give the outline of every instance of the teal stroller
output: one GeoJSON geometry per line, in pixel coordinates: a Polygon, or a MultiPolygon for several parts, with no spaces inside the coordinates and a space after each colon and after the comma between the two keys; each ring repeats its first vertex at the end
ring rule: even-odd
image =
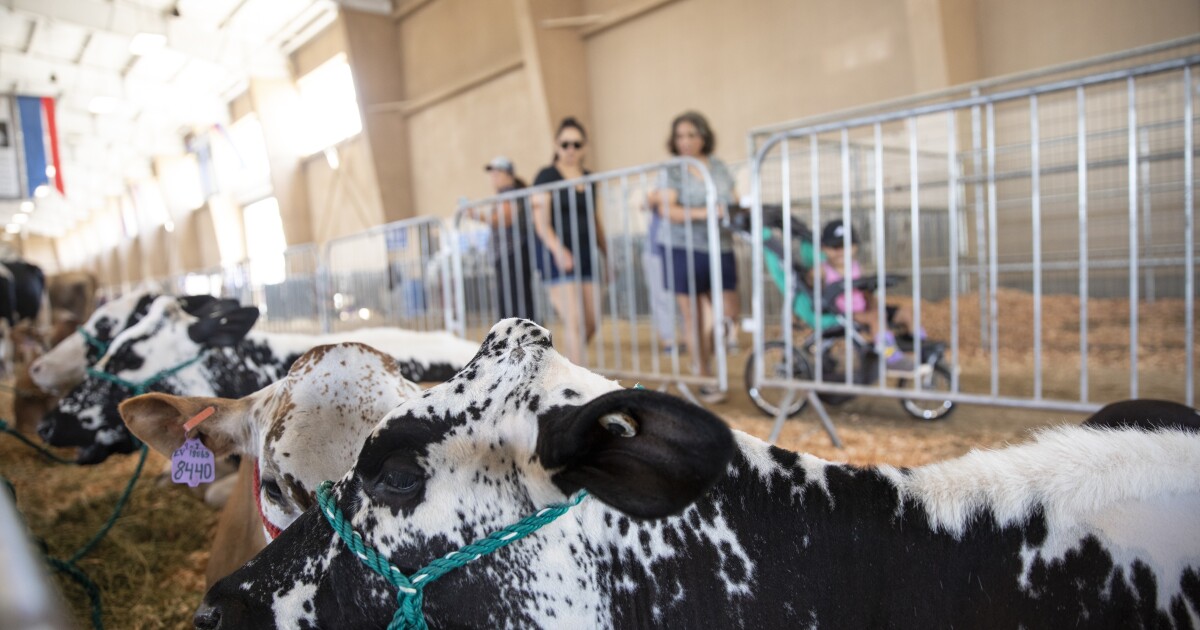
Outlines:
{"type": "MultiPolygon", "coordinates": [[[[792,268],[784,269],[783,212],[778,208],[763,207],[763,251],[765,270],[779,291],[786,296],[787,282],[793,287],[792,313],[799,321],[803,338],[792,344],[791,376],[788,375],[787,344],[780,339],[768,341],[764,347],[764,373],[776,379],[815,381],[818,375],[815,367],[820,360],[822,382],[845,384],[847,368],[851,369],[850,382],[857,385],[872,385],[879,380],[881,359],[860,325],[847,321],[844,312],[834,305],[844,290],[842,282],[823,287],[820,309],[821,337],[817,337],[817,314],[810,274],[813,267],[823,261],[824,255],[813,246],[813,235],[803,220],[793,215],[791,225],[792,268]],[[851,357],[847,363],[847,343],[851,357]]],[[[923,338],[920,344],[920,357],[913,357],[912,365],[902,371],[885,366],[884,378],[895,380],[898,389],[910,386],[912,379],[920,379],[921,390],[950,391],[952,386],[952,368],[945,363],[945,343],[923,338]]],[[[753,351],[748,358],[745,371],[745,386],[752,401],[763,412],[772,416],[796,416],[806,407],[808,400],[805,391],[758,385],[754,368],[756,357],[753,351]]],[[[904,410],[916,419],[931,421],[946,418],[956,406],[953,401],[906,398],[900,401],[904,410]]],[[[852,288],[873,293],[881,280],[877,275],[853,279],[852,288]]],[[[822,392],[817,395],[824,404],[839,405],[854,399],[854,394],[822,392]]],[[[899,349],[912,357],[916,345],[910,333],[896,336],[899,349]]],[[[743,215],[734,220],[734,226],[749,235],[749,216],[743,215]]],[[[900,276],[888,275],[881,279],[890,288],[902,280],[900,276]]],[[[889,306],[887,316],[890,325],[895,309],[889,306]]]]}

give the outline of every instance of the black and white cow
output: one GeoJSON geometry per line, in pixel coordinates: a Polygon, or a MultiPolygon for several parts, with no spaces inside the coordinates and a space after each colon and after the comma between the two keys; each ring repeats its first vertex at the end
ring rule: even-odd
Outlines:
{"type": "Polygon", "coordinates": [[[1084,425],[1095,427],[1157,429],[1172,429],[1192,431],[1200,431],[1200,411],[1176,402],[1151,399],[1135,399],[1110,403],[1085,420],[1084,425]]]}
{"type": "MultiPolygon", "coordinates": [[[[1200,627],[1200,440],[1192,434],[1066,427],[1043,432],[1033,442],[912,469],[854,467],[782,450],[729,428],[706,410],[665,394],[628,389],[566,361],[553,349],[547,331],[525,320],[505,320],[492,329],[475,359],[456,377],[399,406],[383,420],[361,450],[356,466],[333,487],[332,496],[355,530],[405,574],[585,488],[591,497],[530,537],[447,574],[424,589],[424,612],[431,627],[588,628],[623,627],[833,627],[1200,627]]],[[[196,628],[383,628],[396,610],[396,590],[349,551],[317,508],[306,513],[250,563],[211,588],[195,617],[196,628]]]]}
{"type": "MultiPolygon", "coordinates": [[[[141,321],[119,334],[95,368],[130,383],[140,383],[176,367],[184,366],[148,389],[178,395],[238,398],[259,390],[283,377],[296,359],[314,346],[350,341],[365,343],[397,359],[402,374],[412,382],[450,376],[472,358],[479,346],[446,333],[421,333],[391,328],[371,328],[325,335],[264,333],[251,331],[259,313],[255,307],[220,309],[198,316],[187,313],[173,297],[157,298],[141,321]]],[[[131,453],[136,447],[118,412],[118,403],[134,394],[128,387],[91,375],[64,396],[38,427],[38,432],[49,445],[80,448],[77,458],[78,463],[99,463],[113,453],[131,453]]]]}
{"type": "Polygon", "coordinates": [[[36,321],[42,307],[45,284],[45,278],[41,269],[35,265],[21,261],[8,261],[0,263],[0,377],[12,373],[16,354],[11,331],[20,321],[36,321]]]}
{"type": "Polygon", "coordinates": [[[22,320],[36,320],[42,308],[46,283],[44,274],[41,268],[30,263],[15,260],[0,263],[7,273],[0,273],[0,317],[6,318],[11,326],[22,320]]]}
{"type": "MultiPolygon", "coordinates": [[[[88,367],[96,363],[101,357],[100,347],[89,341],[82,332],[76,331],[68,336],[32,363],[30,370],[30,376],[39,389],[49,393],[62,393],[83,381],[88,367]]],[[[159,294],[147,291],[136,291],[110,301],[98,307],[81,327],[98,344],[110,344],[117,335],[141,320],[159,294]]],[[[209,295],[180,296],[180,303],[185,311],[195,313],[212,307],[217,300],[209,295]]]]}

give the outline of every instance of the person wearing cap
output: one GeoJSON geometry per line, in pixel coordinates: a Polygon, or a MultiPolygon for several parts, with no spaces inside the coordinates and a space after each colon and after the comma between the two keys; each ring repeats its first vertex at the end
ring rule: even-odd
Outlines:
{"type": "MultiPolygon", "coordinates": [[[[852,289],[850,293],[850,310],[854,321],[867,327],[869,335],[874,337],[877,352],[886,360],[888,366],[894,369],[911,369],[911,359],[899,349],[893,332],[889,326],[892,322],[905,323],[911,320],[904,308],[888,305],[889,321],[881,324],[878,320],[878,312],[872,296],[859,289],[852,289]]],[[[814,270],[814,284],[819,281],[828,286],[844,280],[844,246],[848,239],[850,244],[851,267],[849,276],[851,280],[860,278],[862,274],[860,265],[856,258],[860,242],[858,234],[850,225],[847,240],[847,227],[840,219],[828,222],[822,230],[821,245],[824,259],[819,268],[814,270]]],[[[846,296],[844,292],[836,297],[835,305],[839,313],[846,313],[846,296]]]]}
{"type": "MultiPolygon", "coordinates": [[[[500,202],[488,208],[474,208],[473,217],[488,224],[491,229],[490,248],[496,276],[495,284],[498,319],[513,317],[535,319],[533,292],[531,284],[534,259],[529,239],[532,231],[528,198],[500,202]]],[[[527,187],[526,183],[516,176],[513,162],[506,156],[500,155],[495,157],[485,165],[484,169],[488,174],[494,191],[496,195],[527,187]]]]}

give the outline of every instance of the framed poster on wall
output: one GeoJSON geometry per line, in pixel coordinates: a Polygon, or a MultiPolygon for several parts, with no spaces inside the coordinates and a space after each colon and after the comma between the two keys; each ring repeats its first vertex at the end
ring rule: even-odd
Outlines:
{"type": "Polygon", "coordinates": [[[0,95],[0,199],[19,199],[23,197],[21,185],[20,160],[17,148],[17,126],[13,111],[13,99],[8,96],[0,95]]]}

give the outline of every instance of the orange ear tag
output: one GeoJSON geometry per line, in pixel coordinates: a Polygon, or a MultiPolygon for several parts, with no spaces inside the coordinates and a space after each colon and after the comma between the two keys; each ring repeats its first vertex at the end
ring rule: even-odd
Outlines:
{"type": "Polygon", "coordinates": [[[215,407],[209,406],[185,422],[183,426],[185,433],[189,433],[202,422],[207,419],[215,413],[215,407]]]}

